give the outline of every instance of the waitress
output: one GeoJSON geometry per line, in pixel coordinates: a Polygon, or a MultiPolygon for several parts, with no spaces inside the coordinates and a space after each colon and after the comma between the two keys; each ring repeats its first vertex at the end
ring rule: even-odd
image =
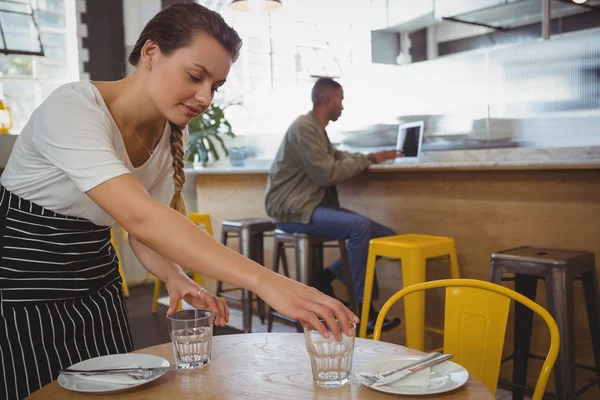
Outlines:
{"type": "Polygon", "coordinates": [[[241,45],[240,37],[218,14],[196,3],[177,3],[158,13],[144,28],[129,58],[136,71],[124,80],[113,82],[82,82],[67,84],[54,91],[35,111],[19,136],[0,182],[0,368],[0,399],[20,399],[57,378],[59,370],[83,360],[104,355],[129,352],[133,349],[115,250],[110,243],[110,228],[115,220],[128,232],[131,247],[143,266],[168,285],[170,301],[169,313],[174,312],[181,298],[197,308],[208,308],[216,314],[216,324],[223,325],[228,321],[227,305],[193,282],[178,266],[251,290],[280,312],[294,319],[314,324],[327,334],[319,319],[338,319],[345,330],[349,330],[349,320],[359,320],[338,301],[301,284],[274,273],[222,245],[188,220],[181,193],[184,182],[183,155],[189,121],[207,109],[217,89],[224,84],[232,63],[237,59],[241,45]]]}

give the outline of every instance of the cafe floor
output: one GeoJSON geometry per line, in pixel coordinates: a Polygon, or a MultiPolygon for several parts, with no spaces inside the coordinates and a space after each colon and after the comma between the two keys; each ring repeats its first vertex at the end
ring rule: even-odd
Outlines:
{"type": "MultiPolygon", "coordinates": [[[[135,349],[140,349],[164,343],[170,341],[165,314],[168,307],[159,304],[157,315],[152,315],[151,310],[151,306],[153,295],[153,285],[140,285],[135,287],[130,287],[130,297],[126,300],[127,305],[132,335],[135,349]]],[[[230,304],[230,323],[224,328],[216,327],[213,335],[242,334],[242,313],[239,308],[235,308],[235,304],[230,304]]],[[[274,321],[273,332],[297,332],[294,326],[276,321],[274,321]]],[[[267,324],[262,325],[260,319],[255,315],[252,322],[252,331],[256,333],[267,332],[267,324]]],[[[500,388],[498,388],[496,398],[498,400],[508,400],[512,398],[511,392],[500,388]]],[[[394,342],[393,338],[399,334],[390,333],[386,340],[394,342]]],[[[163,289],[163,295],[166,295],[166,290],[163,289]]]]}

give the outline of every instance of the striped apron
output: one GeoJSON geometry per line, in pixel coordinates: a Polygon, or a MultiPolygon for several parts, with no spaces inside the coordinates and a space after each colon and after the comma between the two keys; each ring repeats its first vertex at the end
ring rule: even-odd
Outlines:
{"type": "Polygon", "coordinates": [[[13,194],[0,185],[0,369],[0,399],[21,399],[57,378],[58,371],[80,361],[103,355],[129,352],[133,350],[115,250],[110,241],[110,227],[98,226],[87,220],[58,214],[13,194]]]}

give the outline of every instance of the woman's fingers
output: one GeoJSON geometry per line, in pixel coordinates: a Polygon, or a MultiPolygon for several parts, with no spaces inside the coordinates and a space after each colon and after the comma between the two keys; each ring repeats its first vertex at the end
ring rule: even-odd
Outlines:
{"type": "Polygon", "coordinates": [[[342,340],[342,331],[350,337],[353,331],[351,323],[358,323],[359,319],[339,301],[323,294],[315,289],[277,274],[266,274],[258,295],[283,314],[303,322],[310,323],[323,337],[328,338],[332,333],[338,342],[342,340]],[[319,319],[326,323],[331,331],[330,334],[319,319]],[[269,291],[261,289],[269,287],[269,291]]]}
{"type": "Polygon", "coordinates": [[[329,332],[320,320],[314,313],[310,312],[306,312],[306,313],[300,320],[306,321],[303,325],[307,324],[311,326],[315,329],[325,338],[329,338],[329,332]]]}
{"type": "Polygon", "coordinates": [[[201,300],[205,302],[206,306],[201,308],[208,308],[215,316],[215,324],[220,326],[224,326],[226,313],[220,305],[218,299],[214,297],[211,293],[202,288],[201,290],[196,293],[197,297],[201,299],[201,300]]]}
{"type": "Polygon", "coordinates": [[[173,292],[169,292],[169,308],[167,311],[167,315],[170,315],[177,311],[181,297],[178,293],[173,292]]]}
{"type": "Polygon", "coordinates": [[[197,294],[198,298],[200,298],[206,305],[202,305],[197,308],[208,308],[215,316],[215,324],[219,326],[225,326],[229,321],[229,310],[227,304],[223,299],[215,297],[209,292],[202,288],[197,294]]]}
{"type": "Polygon", "coordinates": [[[223,322],[222,326],[225,326],[229,321],[229,311],[228,307],[226,303],[223,299],[218,298],[216,299],[217,305],[221,313],[223,322]]]}
{"type": "Polygon", "coordinates": [[[330,303],[330,308],[332,309],[333,313],[341,326],[343,332],[348,336],[352,336],[353,329],[350,322],[358,323],[359,319],[353,312],[346,307],[339,301],[329,297],[328,303],[330,303]]]}
{"type": "Polygon", "coordinates": [[[342,334],[340,328],[340,324],[346,333],[350,328],[349,322],[344,312],[340,309],[336,310],[336,303],[340,303],[322,294],[314,289],[309,289],[308,293],[308,297],[305,301],[305,307],[308,311],[324,320],[331,333],[337,341],[342,341],[342,334]]]}
{"type": "Polygon", "coordinates": [[[224,300],[214,296],[205,289],[198,285],[186,276],[184,279],[173,280],[168,286],[170,302],[167,315],[173,314],[178,308],[180,300],[184,300],[197,309],[209,309],[215,316],[215,324],[224,327],[229,320],[229,311],[227,305],[224,300]]]}
{"type": "Polygon", "coordinates": [[[316,314],[322,318],[325,321],[327,326],[331,332],[331,333],[338,342],[342,342],[342,336],[339,325],[334,315],[331,310],[324,306],[318,305],[314,308],[316,308],[316,314]]]}
{"type": "MultiPolygon", "coordinates": [[[[341,326],[341,330],[348,336],[352,336],[354,330],[350,322],[357,324],[359,321],[358,317],[341,302],[316,290],[314,290],[312,294],[317,297],[312,301],[315,301],[322,305],[327,311],[321,311],[321,316],[327,320],[328,314],[333,316],[333,318],[339,322],[339,326],[341,326]]],[[[341,340],[341,335],[337,337],[338,326],[338,322],[331,326],[328,320],[328,324],[338,340],[341,340]]]]}

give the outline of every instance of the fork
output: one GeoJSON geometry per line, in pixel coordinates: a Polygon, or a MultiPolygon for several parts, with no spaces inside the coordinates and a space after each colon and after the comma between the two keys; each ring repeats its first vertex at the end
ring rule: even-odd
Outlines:
{"type": "Polygon", "coordinates": [[[114,372],[112,373],[79,373],[76,375],[87,376],[110,375],[125,375],[135,380],[145,380],[149,379],[158,373],[154,372],[153,374],[152,372],[148,373],[123,372],[119,373],[114,372]]]}
{"type": "Polygon", "coordinates": [[[125,375],[137,380],[145,380],[166,371],[175,368],[165,367],[161,367],[159,368],[152,368],[148,369],[140,368],[104,369],[106,370],[71,370],[69,369],[61,370],[60,373],[70,375],[92,376],[103,375],[125,375]]]}
{"type": "Polygon", "coordinates": [[[83,370],[73,369],[69,368],[60,370],[59,373],[68,374],[80,374],[84,373],[91,374],[119,373],[132,372],[164,372],[177,369],[178,368],[171,366],[166,367],[125,367],[117,368],[99,369],[83,370]]]}

